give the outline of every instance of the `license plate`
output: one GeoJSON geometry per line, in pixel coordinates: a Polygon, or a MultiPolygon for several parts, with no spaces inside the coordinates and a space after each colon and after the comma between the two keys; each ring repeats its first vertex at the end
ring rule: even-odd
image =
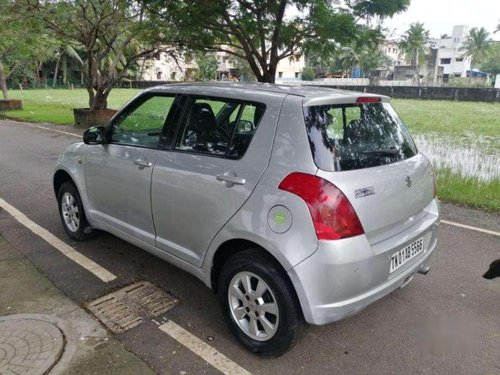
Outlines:
{"type": "Polygon", "coordinates": [[[392,255],[390,263],[390,273],[394,272],[416,256],[423,252],[423,238],[421,238],[410,244],[404,248],[399,250],[392,255]]]}

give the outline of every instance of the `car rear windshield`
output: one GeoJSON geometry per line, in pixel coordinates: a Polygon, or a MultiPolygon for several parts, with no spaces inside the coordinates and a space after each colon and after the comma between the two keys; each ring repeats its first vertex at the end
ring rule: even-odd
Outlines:
{"type": "Polygon", "coordinates": [[[311,149],[316,164],[320,169],[328,171],[340,171],[360,169],[388,164],[407,159],[417,154],[417,149],[407,129],[389,103],[365,103],[363,104],[343,104],[311,106],[304,107],[304,116],[311,149]]]}

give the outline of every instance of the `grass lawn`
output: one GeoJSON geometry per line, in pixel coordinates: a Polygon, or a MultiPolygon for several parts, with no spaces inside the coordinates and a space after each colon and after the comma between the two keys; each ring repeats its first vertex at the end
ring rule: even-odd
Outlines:
{"type": "Polygon", "coordinates": [[[432,132],[449,136],[475,136],[500,137],[500,103],[463,102],[428,100],[393,99],[392,104],[398,113],[407,125],[412,133],[427,133],[432,132]]]}
{"type": "MultiPolygon", "coordinates": [[[[86,90],[82,89],[68,90],[70,89],[42,89],[38,90],[25,90],[22,92],[18,90],[12,90],[8,92],[11,99],[23,99],[23,110],[10,111],[4,114],[10,118],[31,122],[44,122],[62,125],[69,125],[74,124],[73,112],[73,108],[88,108],[88,95],[86,90]]],[[[113,89],[108,100],[108,108],[117,109],[142,90],[136,89],[113,89]]]]}
{"type": "MultiPolygon", "coordinates": [[[[466,146],[475,144],[479,152],[485,152],[497,154],[500,161],[500,103],[483,103],[395,99],[391,102],[413,134],[432,135],[456,141],[466,146]]],[[[84,89],[67,90],[44,89],[46,90],[26,90],[22,93],[18,90],[10,90],[11,99],[23,99],[24,109],[3,114],[11,118],[32,122],[45,122],[70,126],[73,122],[72,108],[88,107],[88,98],[87,93],[84,89]]],[[[485,209],[500,212],[500,182],[497,178],[487,182],[481,182],[474,178],[466,178],[446,169],[439,169],[437,173],[438,195],[442,200],[485,209]]],[[[110,108],[117,109],[142,90],[134,89],[115,89],[111,92],[108,102],[110,108]]]]}

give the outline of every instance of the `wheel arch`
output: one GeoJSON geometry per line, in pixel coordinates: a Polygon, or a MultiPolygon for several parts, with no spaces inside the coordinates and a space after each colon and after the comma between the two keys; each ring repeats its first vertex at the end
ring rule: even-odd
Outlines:
{"type": "Polygon", "coordinates": [[[244,239],[230,239],[220,245],[215,252],[212,259],[212,263],[210,271],[210,281],[213,292],[218,293],[218,284],[220,273],[225,263],[233,256],[238,253],[248,249],[258,249],[262,256],[277,266],[286,280],[293,293],[294,298],[303,319],[303,313],[301,304],[295,287],[288,273],[285,268],[273,254],[260,245],[252,241],[244,239]]]}
{"type": "Polygon", "coordinates": [[[56,197],[58,193],[60,188],[64,183],[69,181],[73,183],[77,189],[78,191],[78,188],[74,180],[70,174],[65,170],[64,169],[60,169],[55,172],[53,179],[53,186],[56,197]]]}

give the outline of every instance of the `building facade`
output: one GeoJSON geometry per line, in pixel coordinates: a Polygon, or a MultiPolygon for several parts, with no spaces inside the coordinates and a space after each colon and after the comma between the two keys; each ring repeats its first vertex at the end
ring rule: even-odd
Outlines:
{"type": "Polygon", "coordinates": [[[175,58],[169,54],[162,52],[158,52],[153,59],[142,60],[139,64],[139,70],[137,79],[147,81],[182,81],[189,80],[190,76],[192,76],[193,71],[197,69],[197,65],[192,56],[188,54],[184,54],[175,58]]]}
{"type": "Polygon", "coordinates": [[[305,59],[303,55],[298,58],[287,58],[280,60],[277,66],[275,81],[286,81],[301,80],[301,74],[305,66],[305,59]]]}
{"type": "Polygon", "coordinates": [[[453,26],[452,35],[448,37],[430,40],[430,48],[436,48],[438,52],[437,60],[439,66],[443,67],[443,76],[445,80],[451,77],[467,77],[467,73],[471,68],[471,61],[470,57],[465,56],[465,52],[463,49],[468,33],[468,28],[464,25],[453,26]]]}
{"type": "Polygon", "coordinates": [[[404,52],[399,48],[399,41],[392,39],[388,39],[380,43],[379,48],[382,52],[393,60],[395,66],[404,65],[406,61],[406,57],[404,52]]]}

